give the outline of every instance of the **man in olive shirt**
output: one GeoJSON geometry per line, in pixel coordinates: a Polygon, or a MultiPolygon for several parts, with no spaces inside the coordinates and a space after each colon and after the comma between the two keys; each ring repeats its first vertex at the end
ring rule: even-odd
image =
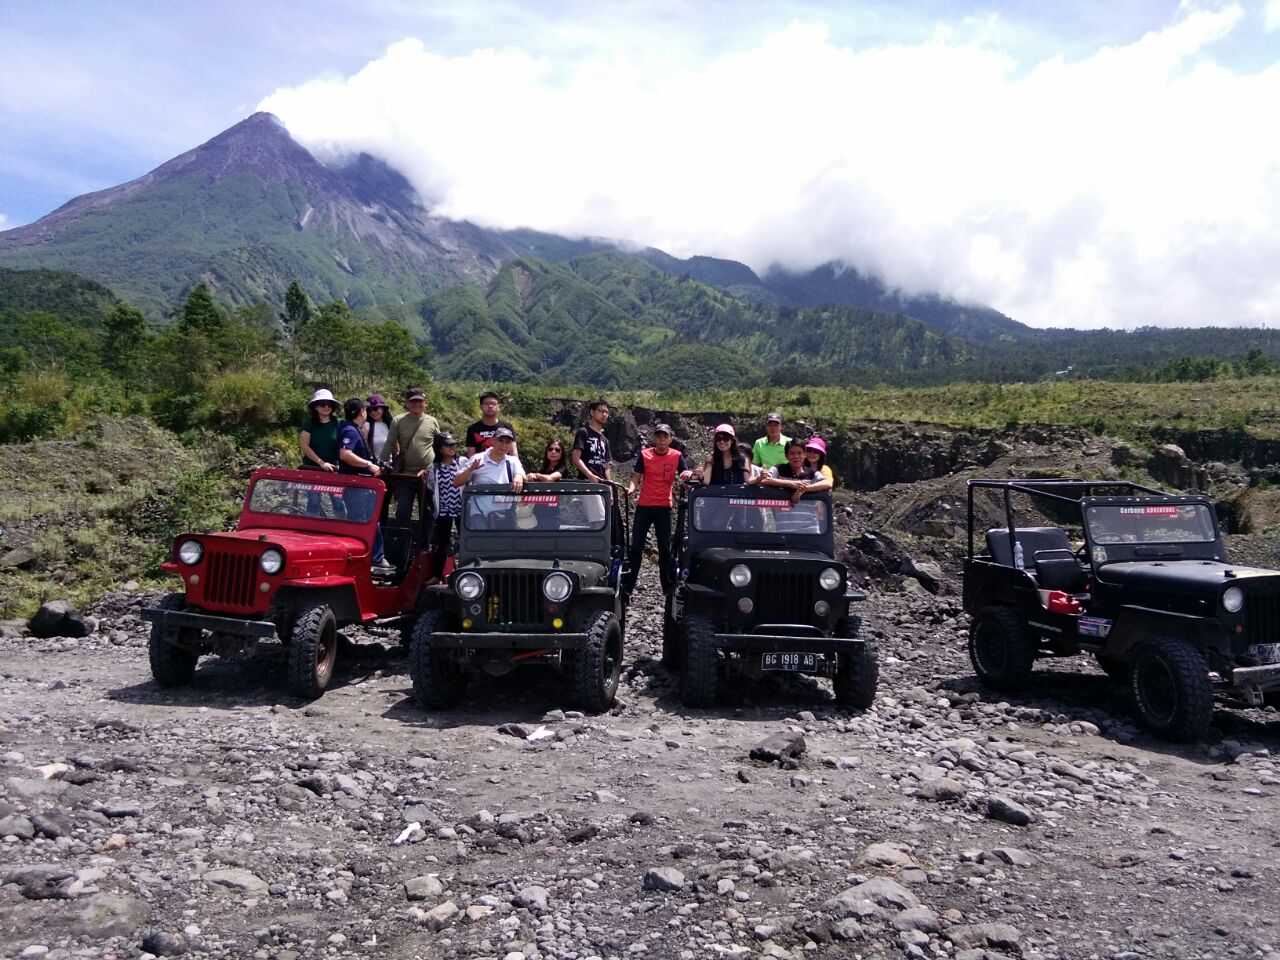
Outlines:
{"type": "Polygon", "coordinates": [[[753,463],[767,473],[770,468],[786,463],[785,448],[790,439],[782,434],[782,418],[780,413],[774,412],[767,416],[765,425],[766,436],[756,440],[753,446],[752,455],[753,463]]]}
{"type": "MultiPolygon", "coordinates": [[[[389,454],[398,473],[415,473],[424,483],[428,470],[434,462],[434,437],[440,428],[436,418],[425,414],[426,393],[420,388],[410,388],[406,394],[407,412],[398,418],[392,427],[383,451],[389,454]]],[[[396,520],[403,523],[411,520],[414,503],[420,491],[420,485],[402,480],[396,486],[396,520]]]]}

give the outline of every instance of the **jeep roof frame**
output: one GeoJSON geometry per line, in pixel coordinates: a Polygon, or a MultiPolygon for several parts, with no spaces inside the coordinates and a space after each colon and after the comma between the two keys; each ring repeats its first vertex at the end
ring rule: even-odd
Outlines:
{"type": "Polygon", "coordinates": [[[967,559],[974,560],[974,493],[976,489],[995,489],[1002,490],[1010,554],[1014,552],[1017,527],[1015,521],[1012,496],[1015,492],[1034,498],[1079,506],[1084,499],[1098,495],[1095,490],[1124,490],[1134,494],[1161,497],[1179,497],[1166,491],[1127,481],[1119,480],[1111,481],[1087,480],[1083,478],[1055,478],[1003,480],[981,478],[967,480],[967,559]],[[1075,492],[1074,496],[1066,496],[1064,492],[1075,492]]]}

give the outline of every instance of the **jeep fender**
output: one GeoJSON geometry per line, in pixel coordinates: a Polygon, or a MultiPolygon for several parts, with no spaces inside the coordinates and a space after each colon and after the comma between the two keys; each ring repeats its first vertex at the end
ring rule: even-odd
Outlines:
{"type": "Polygon", "coordinates": [[[1229,650],[1229,643],[1220,623],[1215,619],[1153,610],[1135,606],[1123,606],[1109,635],[1103,653],[1112,658],[1127,660],[1140,644],[1152,638],[1162,636],[1179,638],[1188,643],[1209,660],[1211,668],[1220,658],[1220,651],[1229,650]]]}
{"type": "MultiPolygon", "coordinates": [[[[275,601],[276,605],[287,605],[295,611],[319,603],[325,603],[332,609],[340,625],[361,622],[360,607],[356,596],[354,583],[348,579],[344,582],[334,583],[319,583],[315,581],[295,581],[285,585],[276,594],[275,601]]],[[[341,578],[324,578],[331,581],[341,578]]]]}

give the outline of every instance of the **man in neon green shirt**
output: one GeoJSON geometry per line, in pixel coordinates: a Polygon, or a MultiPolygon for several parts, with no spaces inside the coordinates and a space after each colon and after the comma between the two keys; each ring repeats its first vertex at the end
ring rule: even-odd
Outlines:
{"type": "Polygon", "coordinates": [[[785,447],[790,438],[782,434],[782,418],[780,413],[774,412],[768,415],[765,422],[766,436],[756,440],[753,446],[753,463],[767,472],[771,468],[786,462],[785,447]]]}

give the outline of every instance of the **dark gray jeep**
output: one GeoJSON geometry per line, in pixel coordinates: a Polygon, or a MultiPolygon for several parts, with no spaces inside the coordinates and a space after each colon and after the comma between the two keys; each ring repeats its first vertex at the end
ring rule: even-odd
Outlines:
{"type": "Polygon", "coordinates": [[[410,670],[416,701],[426,710],[454,707],[463,696],[469,675],[478,670],[499,677],[522,665],[549,664],[562,670],[567,703],[595,713],[610,708],[615,701],[623,657],[624,607],[619,581],[627,536],[612,486],[583,483],[531,483],[515,494],[506,485],[465,487],[455,567],[447,583],[427,588],[436,603],[419,618],[410,642],[410,670]]]}
{"type": "Polygon", "coordinates": [[[835,559],[831,501],[828,493],[809,494],[793,503],[790,491],[754,486],[693,486],[679,504],[676,523],[677,587],[667,601],[663,635],[663,663],[679,669],[681,700],[687,706],[706,707],[716,700],[722,667],[744,679],[757,679],[769,672],[802,673],[832,678],[837,702],[846,707],[863,710],[873,702],[879,677],[876,646],[859,635],[860,620],[850,606],[863,595],[848,591],[846,566],[835,559]]]}
{"type": "Polygon", "coordinates": [[[1203,496],[1181,496],[1127,482],[1028,480],[970,480],[963,606],[972,619],[968,650],[979,680],[996,690],[1015,691],[1026,685],[1036,658],[1091,653],[1110,676],[1128,685],[1139,720],[1156,735],[1174,741],[1200,740],[1210,728],[1215,684],[1254,705],[1276,701],[1280,687],[1280,572],[1229,563],[1211,500],[1203,496]],[[985,531],[985,552],[975,552],[974,495],[984,488],[995,491],[1004,510],[1005,526],[985,531]],[[1056,518],[1080,532],[1083,543],[1075,548],[1061,525],[1017,524],[1018,509],[1056,518]]]}

